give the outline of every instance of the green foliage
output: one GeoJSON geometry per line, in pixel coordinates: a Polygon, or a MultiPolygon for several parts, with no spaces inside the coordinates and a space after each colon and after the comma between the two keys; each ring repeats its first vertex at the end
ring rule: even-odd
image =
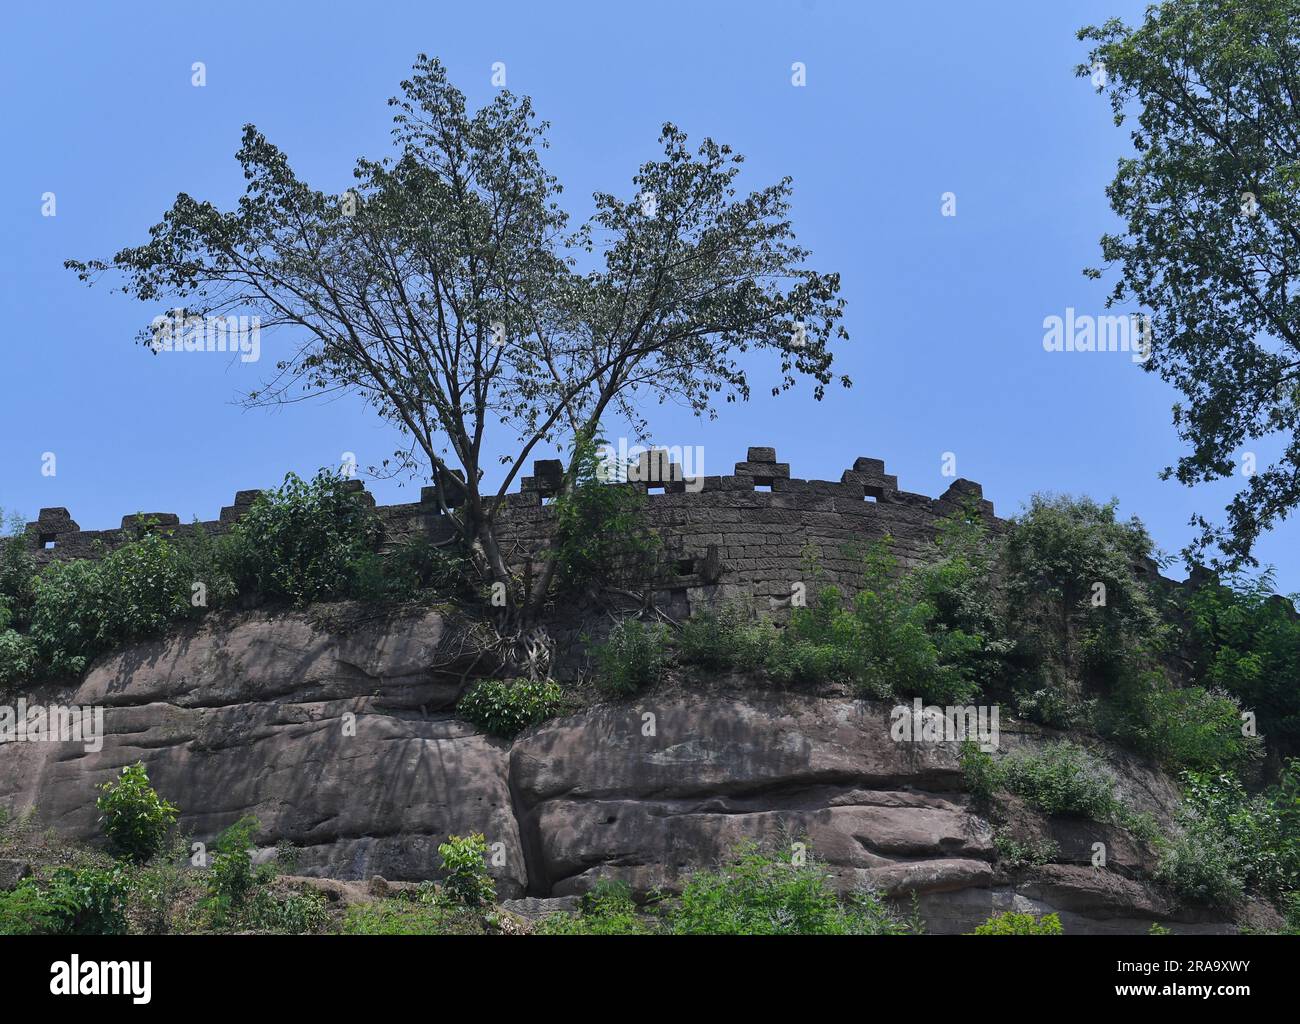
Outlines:
{"type": "Polygon", "coordinates": [[[198,613],[191,603],[194,572],[173,541],[146,523],[144,536],[111,550],[98,560],[57,561],[45,567],[35,579],[31,634],[45,666],[55,673],[78,675],[98,653],[158,634],[171,622],[198,613]]]}
{"type": "Polygon", "coordinates": [[[534,932],[541,935],[638,935],[653,934],[661,930],[657,919],[638,913],[630,888],[624,883],[602,880],[583,896],[579,914],[554,914],[539,923],[534,932]]]}
{"type": "Polygon", "coordinates": [[[35,563],[30,550],[22,517],[14,513],[5,516],[0,510],[0,631],[11,628],[21,630],[29,624],[34,598],[35,563]]]}
{"type": "Polygon", "coordinates": [[[69,935],[119,935],[127,932],[126,905],[130,885],[128,874],[120,865],[109,868],[84,867],[78,868],[62,867],[55,871],[47,887],[45,897],[56,910],[55,933],[69,935]]]}
{"type": "Polygon", "coordinates": [[[571,490],[561,492],[554,500],[555,539],[546,556],[557,561],[557,577],[561,592],[581,590],[620,579],[629,579],[637,585],[647,577],[651,556],[659,546],[658,537],[646,530],[644,523],[645,496],[639,489],[608,481],[609,469],[604,463],[600,448],[602,442],[591,436],[578,436],[571,460],[573,479],[571,490]]]}
{"type": "Polygon", "coordinates": [[[1014,520],[1005,546],[1011,633],[1017,638],[1018,689],[1027,692],[1085,683],[1103,690],[1148,667],[1153,656],[1164,647],[1168,632],[1152,597],[1136,568],[1152,558],[1153,545],[1143,525],[1135,518],[1123,524],[1115,519],[1116,502],[1100,505],[1088,498],[1034,495],[1027,510],[1014,520]]]}
{"type": "Polygon", "coordinates": [[[1229,564],[1248,559],[1256,538],[1300,503],[1300,410],[1294,370],[1300,350],[1300,306],[1295,300],[1300,253],[1300,172],[1295,153],[1295,69],[1300,59],[1300,3],[1295,0],[1166,0],[1146,6],[1141,22],[1130,27],[1117,18],[1078,32],[1092,47],[1080,76],[1101,65],[1116,124],[1124,124],[1133,152],[1121,158],[1106,194],[1124,229],[1101,237],[1102,257],[1119,272],[1109,301],[1120,308],[1149,311],[1151,352],[1144,365],[1178,389],[1186,399],[1174,405],[1174,424],[1189,450],[1165,474],[1187,485],[1239,476],[1238,452],[1276,448],[1279,459],[1244,476],[1246,486],[1230,501],[1225,528],[1194,516],[1203,533],[1187,552],[1196,562],[1207,548],[1218,547],[1229,564]]]}
{"type": "Polygon", "coordinates": [[[1113,717],[1108,729],[1114,736],[1134,749],[1155,758],[1174,771],[1186,768],[1205,771],[1219,769],[1238,770],[1263,753],[1258,739],[1242,735],[1241,706],[1223,691],[1210,691],[1198,686],[1175,689],[1165,688],[1162,677],[1156,675],[1154,679],[1144,678],[1130,690],[1122,690],[1120,698],[1110,712],[1113,717]]]}
{"type": "Polygon", "coordinates": [[[253,591],[271,600],[283,600],[298,606],[347,596],[358,573],[358,565],[368,561],[380,537],[380,526],[372,505],[347,480],[323,470],[309,483],[290,472],[280,488],[262,493],[230,531],[228,556],[231,572],[241,592],[253,591]]]}
{"type": "Polygon", "coordinates": [[[1211,685],[1225,689],[1258,713],[1260,731],[1283,756],[1300,755],[1300,689],[1295,685],[1300,676],[1300,617],[1296,613],[1296,600],[1275,596],[1272,571],[1254,577],[1238,574],[1205,581],[1191,592],[1187,606],[1196,675],[1211,685]]]}
{"type": "Polygon", "coordinates": [[[458,702],[457,711],[464,718],[496,736],[511,738],[530,726],[552,718],[563,704],[563,693],[558,683],[550,680],[531,681],[524,679],[502,680],[488,679],[475,684],[458,702]]]}
{"type": "Polygon", "coordinates": [[[1300,822],[1295,813],[1293,798],[1297,783],[1297,763],[1289,763],[1279,784],[1251,797],[1238,780],[1227,773],[1187,772],[1183,774],[1184,809],[1181,819],[1184,829],[1184,843],[1170,855],[1166,874],[1176,890],[1211,902],[1216,893],[1224,899],[1243,887],[1271,899],[1300,887],[1300,822]],[[1212,859],[1215,870],[1232,878],[1231,886],[1203,886],[1205,893],[1198,892],[1196,881],[1206,870],[1202,862],[1212,859]]]}
{"type": "Polygon", "coordinates": [[[13,890],[6,892],[0,889],[0,935],[24,935],[49,934],[57,932],[63,919],[60,908],[49,899],[34,879],[25,878],[13,890]]]}
{"type": "Polygon", "coordinates": [[[1079,816],[1102,822],[1118,820],[1121,806],[1115,794],[1115,777],[1106,767],[1083,748],[1067,742],[1059,742],[1045,747],[1041,752],[1013,754],[996,763],[1001,787],[1024,798],[1029,804],[1046,813],[1079,816]]]}
{"type": "Polygon", "coordinates": [[[253,867],[251,849],[253,838],[260,826],[256,818],[244,817],[223,831],[214,845],[206,881],[208,893],[205,905],[215,925],[225,926],[239,919],[244,913],[250,897],[260,883],[266,880],[265,875],[253,867]]]}
{"type": "Polygon", "coordinates": [[[0,634],[0,687],[10,686],[26,681],[34,675],[39,659],[37,646],[30,638],[11,629],[1,629],[0,634]]]}
{"type": "Polygon", "coordinates": [[[117,780],[102,784],[96,804],[101,814],[100,822],[113,854],[134,862],[145,862],[162,849],[168,833],[176,821],[178,808],[159,797],[150,785],[143,761],[122,768],[117,780]]]}
{"type": "Polygon", "coordinates": [[[918,696],[939,704],[963,703],[973,696],[978,686],[973,677],[972,659],[983,649],[983,638],[940,623],[935,606],[913,595],[911,580],[899,580],[887,539],[871,546],[865,555],[863,587],[849,604],[837,586],[821,587],[812,605],[792,609],[790,621],[769,656],[768,669],[776,680],[818,682],[842,678],[852,681],[862,695],[882,699],[896,693],[902,696],[918,696]]]}
{"type": "Polygon", "coordinates": [[[279,897],[265,888],[257,888],[248,903],[247,917],[251,926],[260,930],[289,934],[311,934],[319,931],[328,920],[328,899],[324,894],[308,890],[298,891],[279,897]]]}
{"type": "Polygon", "coordinates": [[[684,622],[676,637],[677,650],[682,661],[710,669],[734,668],[743,671],[751,671],[763,667],[776,640],[776,631],[770,623],[755,620],[743,606],[732,604],[717,610],[705,610],[694,614],[684,622]]]}
{"type": "Polygon", "coordinates": [[[861,934],[900,934],[908,930],[873,893],[862,891],[846,902],[839,899],[826,872],[812,861],[798,865],[765,852],[754,843],[742,843],[729,862],[715,871],[694,872],[683,888],[680,903],[670,914],[671,929],[678,934],[762,935],[861,934]]]}
{"type": "Polygon", "coordinates": [[[1163,853],[1154,874],[1156,879],[1168,887],[1181,899],[1197,904],[1221,907],[1228,907],[1237,903],[1243,895],[1243,883],[1235,869],[1240,851],[1211,823],[1199,819],[1185,824],[1183,830],[1172,838],[1163,853]]]}
{"type": "Polygon", "coordinates": [[[978,798],[989,802],[999,789],[1012,792],[1043,813],[1077,816],[1125,827],[1142,838],[1151,838],[1151,822],[1144,816],[1136,815],[1116,796],[1116,778],[1105,765],[1083,748],[1064,741],[1051,744],[1036,752],[1019,752],[999,759],[979,750],[976,744],[967,740],[960,751],[960,761],[967,787],[978,798]]]}
{"type": "Polygon", "coordinates": [[[486,933],[481,915],[466,908],[419,903],[397,899],[386,899],[350,907],[344,919],[342,929],[345,934],[362,935],[479,935],[486,933]]]}
{"type": "Polygon", "coordinates": [[[1060,854],[1059,845],[1051,840],[1032,840],[1021,842],[1005,832],[999,831],[994,834],[994,844],[1000,860],[1013,870],[1043,865],[1054,861],[1060,854]]]}
{"type": "Polygon", "coordinates": [[[975,929],[973,935],[1063,935],[1063,929],[1058,915],[1053,913],[1037,917],[1031,914],[1008,911],[991,917],[975,929]]]}
{"type": "Polygon", "coordinates": [[[625,618],[617,623],[610,631],[604,643],[593,645],[591,653],[595,668],[595,682],[601,690],[615,696],[630,695],[658,681],[666,665],[668,656],[668,629],[660,625],[647,625],[634,618],[625,618]]]}
{"type": "Polygon", "coordinates": [[[470,908],[478,908],[490,905],[496,900],[495,884],[487,870],[485,860],[489,851],[485,837],[479,832],[464,837],[452,835],[437,848],[442,860],[443,879],[440,894],[443,900],[452,905],[470,908]]]}

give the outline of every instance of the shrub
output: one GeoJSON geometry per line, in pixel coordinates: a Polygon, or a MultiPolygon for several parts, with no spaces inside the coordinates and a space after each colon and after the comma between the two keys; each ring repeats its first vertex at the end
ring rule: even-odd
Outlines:
{"type": "Polygon", "coordinates": [[[1110,729],[1116,737],[1135,749],[1156,759],[1173,771],[1188,769],[1203,771],[1222,769],[1238,770],[1263,753],[1258,738],[1242,736],[1241,706],[1223,691],[1210,691],[1198,686],[1176,689],[1164,688],[1156,679],[1123,696],[1116,712],[1118,720],[1110,729]]]}
{"type": "Polygon", "coordinates": [[[1115,779],[1109,770],[1084,749],[1068,742],[1060,742],[1046,747],[1041,752],[1010,755],[997,763],[998,778],[1002,787],[1024,798],[1029,804],[1046,813],[1079,816],[1102,822],[1117,821],[1123,811],[1115,793],[1115,779]]]}
{"type": "Polygon", "coordinates": [[[848,605],[838,587],[821,587],[812,606],[792,608],[790,622],[777,641],[768,660],[768,669],[776,680],[818,682],[836,679],[851,680],[862,695],[883,699],[893,694],[921,697],[940,704],[963,703],[976,693],[972,659],[984,646],[982,638],[939,624],[934,606],[913,596],[911,582],[895,580],[896,563],[888,551],[888,539],[872,546],[865,555],[863,588],[848,605]]]}
{"type": "Polygon", "coordinates": [[[1225,576],[1221,582],[1212,578],[1195,589],[1187,602],[1189,631],[1195,653],[1194,666],[1198,677],[1233,694],[1259,714],[1260,730],[1284,757],[1300,753],[1300,693],[1294,683],[1300,676],[1300,619],[1296,615],[1296,600],[1274,596],[1274,579],[1271,570],[1256,577],[1241,574],[1225,576]]]}
{"type": "Polygon", "coordinates": [[[321,893],[309,890],[294,892],[280,898],[265,889],[258,889],[249,902],[248,919],[253,928],[290,934],[307,934],[319,931],[329,918],[327,897],[321,893]]]}
{"type": "Polygon", "coordinates": [[[1059,845],[1051,840],[1031,840],[1021,842],[1005,832],[997,832],[994,836],[994,845],[1000,860],[1013,870],[1042,865],[1054,861],[1060,854],[1059,845]]]}
{"type": "Polygon", "coordinates": [[[0,935],[22,935],[49,934],[58,930],[61,919],[60,909],[51,902],[32,878],[22,880],[13,890],[6,892],[0,889],[0,935]]]}
{"type": "Polygon", "coordinates": [[[342,929],[345,934],[364,935],[482,935],[486,931],[482,917],[478,913],[464,908],[441,905],[429,905],[397,899],[386,899],[350,907],[344,919],[342,929]]]}
{"type": "Polygon", "coordinates": [[[463,837],[453,835],[437,848],[443,862],[442,867],[444,874],[440,896],[449,904],[471,908],[477,908],[493,904],[496,898],[495,884],[487,870],[485,862],[488,850],[485,838],[480,832],[463,837]]]}
{"type": "Polygon", "coordinates": [[[43,663],[57,674],[79,675],[100,649],[101,628],[99,615],[100,569],[96,562],[81,559],[55,562],[47,566],[35,580],[35,599],[30,634],[38,649],[43,663]]]}
{"type": "Polygon", "coordinates": [[[158,634],[172,621],[197,613],[191,603],[193,573],[174,543],[160,533],[151,533],[114,549],[97,561],[86,559],[53,562],[35,578],[31,633],[44,663],[57,673],[80,674],[95,656],[112,648],[158,634]]]}
{"type": "Polygon", "coordinates": [[[1284,770],[1280,784],[1252,797],[1248,796],[1240,782],[1228,774],[1185,772],[1183,776],[1184,811],[1182,819],[1193,842],[1224,859],[1227,870],[1247,888],[1271,898],[1300,887],[1300,822],[1296,818],[1289,794],[1295,783],[1295,761],[1284,770]]]}
{"type": "Polygon", "coordinates": [[[232,575],[241,592],[254,591],[269,599],[287,601],[297,606],[345,597],[354,581],[359,561],[372,553],[380,537],[379,520],[364,495],[343,478],[323,470],[309,483],[290,472],[280,488],[262,493],[232,528],[227,553],[232,575]]]}
{"type": "Polygon", "coordinates": [[[1117,521],[1115,501],[1101,505],[1090,499],[1035,494],[1025,512],[1013,521],[1006,543],[1006,576],[1010,615],[1010,633],[1017,638],[1017,670],[1025,679],[1018,688],[1031,693],[1054,681],[1066,685],[1088,683],[1107,689],[1127,674],[1142,670],[1165,644],[1168,633],[1153,598],[1136,569],[1153,557],[1154,544],[1139,520],[1117,521]],[[1061,669],[1058,677],[1044,667],[1061,669]]]}
{"type": "Polygon", "coordinates": [[[993,916],[975,929],[973,935],[1063,935],[1063,929],[1057,914],[1048,914],[1038,918],[1031,914],[1007,911],[1001,914],[993,916]]]}
{"type": "Polygon", "coordinates": [[[630,888],[625,883],[603,880],[583,896],[579,913],[550,915],[535,927],[535,933],[543,935],[635,935],[652,934],[659,930],[654,919],[638,913],[630,888]]]}
{"type": "Polygon", "coordinates": [[[97,799],[97,807],[101,813],[100,823],[109,842],[111,852],[130,861],[145,862],[162,849],[168,832],[175,823],[179,808],[162,799],[150,785],[143,762],[123,767],[117,780],[100,785],[101,794],[97,799]]]}
{"type": "Polygon", "coordinates": [[[680,934],[768,935],[779,934],[900,934],[907,929],[872,892],[864,891],[842,903],[830,883],[829,876],[811,860],[799,866],[765,852],[751,841],[740,845],[730,862],[716,871],[694,872],[683,888],[680,903],[669,916],[673,932],[680,934]]]}
{"type": "Polygon", "coordinates": [[[776,631],[770,623],[754,621],[744,607],[728,604],[718,611],[706,610],[693,615],[683,623],[676,637],[676,644],[682,661],[712,669],[733,668],[750,672],[764,665],[775,641],[776,631]]]}
{"type": "Polygon", "coordinates": [[[0,514],[0,630],[7,628],[22,629],[29,621],[35,596],[34,585],[36,570],[25,533],[25,522],[15,513],[7,516],[0,514]]]}
{"type": "Polygon", "coordinates": [[[55,933],[67,935],[119,935],[127,932],[126,906],[129,889],[129,877],[120,865],[109,868],[84,867],[78,869],[63,867],[55,871],[47,888],[46,898],[56,910],[55,933]]]}
{"type": "Polygon", "coordinates": [[[0,686],[11,686],[28,680],[35,674],[38,662],[38,651],[36,645],[30,638],[10,629],[0,630],[0,686]]]}
{"type": "Polygon", "coordinates": [[[1200,819],[1186,822],[1182,832],[1174,837],[1163,852],[1154,874],[1155,878],[1184,900],[1209,906],[1228,907],[1241,900],[1244,885],[1236,870],[1241,850],[1210,823],[1200,819]]]}
{"type": "Polygon", "coordinates": [[[553,717],[562,705],[563,694],[560,685],[550,680],[531,681],[523,679],[510,680],[485,680],[472,687],[460,700],[457,706],[458,713],[464,718],[494,735],[511,738],[530,726],[553,717]]]}
{"type": "Polygon", "coordinates": [[[230,826],[221,833],[215,844],[207,879],[208,897],[205,904],[215,924],[224,925],[241,916],[251,895],[259,883],[265,880],[264,873],[255,870],[252,862],[251,847],[253,838],[260,826],[256,818],[246,816],[230,826]]]}
{"type": "Polygon", "coordinates": [[[592,656],[596,666],[596,683],[604,692],[620,696],[632,694],[659,680],[666,663],[668,634],[667,628],[659,625],[647,625],[634,618],[625,618],[615,625],[604,643],[592,647],[592,656]]]}

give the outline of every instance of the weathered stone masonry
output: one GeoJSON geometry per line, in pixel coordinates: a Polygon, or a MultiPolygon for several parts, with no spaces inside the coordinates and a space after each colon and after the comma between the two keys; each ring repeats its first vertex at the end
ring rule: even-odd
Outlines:
{"type": "MultiPolygon", "coordinates": [[[[926,558],[940,521],[973,500],[992,528],[1001,527],[979,484],[957,478],[938,499],[899,490],[896,477],[886,474],[883,460],[859,457],[837,482],[796,479],[771,447],[752,447],[730,475],[687,479],[663,451],[646,452],[624,485],[648,492],[645,520],[662,538],[664,551],[663,591],[683,609],[732,600],[750,601],[762,611],[789,595],[792,582],[806,577],[805,545],[814,545],[827,580],[852,589],[860,578],[861,564],[844,552],[846,543],[867,543],[889,535],[896,556],[905,568],[926,558]]],[[[138,535],[142,522],[152,521],[179,535],[201,528],[212,534],[224,532],[246,512],[260,491],[240,491],[215,521],[184,525],[174,513],[146,513],[124,516],[119,530],[83,531],[64,508],[44,508],[26,531],[39,562],[68,558],[91,558],[138,535]]],[[[555,518],[547,503],[558,491],[562,470],[559,460],[537,460],[532,475],[522,478],[519,492],[509,495],[499,531],[504,549],[515,564],[522,564],[542,548],[555,518]]],[[[447,492],[440,502],[436,487],[423,487],[420,502],[376,507],[389,543],[420,534],[442,540],[452,532],[441,506],[459,507],[461,495],[447,492]]],[[[365,494],[360,480],[349,485],[365,494]]]]}

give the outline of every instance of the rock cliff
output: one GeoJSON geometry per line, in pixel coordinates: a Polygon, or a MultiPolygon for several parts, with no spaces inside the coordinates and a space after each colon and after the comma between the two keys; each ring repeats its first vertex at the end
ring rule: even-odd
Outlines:
{"type": "MultiPolygon", "coordinates": [[[[16,813],[34,807],[38,820],[73,837],[96,841],[95,786],[142,759],[157,790],[182,808],[181,828],[204,842],[244,814],[258,817],[263,845],[289,841],[301,848],[300,871],[318,877],[417,880],[436,875],[437,845],[451,833],[483,832],[494,850],[492,869],[502,897],[573,895],[605,877],[625,880],[638,892],[674,887],[686,871],[716,863],[740,839],[808,843],[845,889],[864,882],[907,902],[913,894],[931,932],[965,931],[1003,908],[1058,913],[1073,932],[1143,931],[1155,920],[1181,931],[1228,931],[1237,927],[1225,918],[1179,910],[1141,877],[1152,855],[1123,830],[1076,819],[1031,817],[1031,827],[1058,847],[1054,862],[1013,872],[998,862],[993,825],[965,791],[955,743],[896,743],[890,736],[888,706],[836,696],[774,691],[744,677],[715,680],[701,690],[663,689],[624,703],[592,706],[534,729],[511,743],[486,737],[452,714],[468,666],[457,663],[449,622],[437,611],[337,626],[301,613],[227,615],[99,660],[77,686],[46,686],[28,695],[29,702],[104,707],[106,736],[98,751],[79,743],[20,742],[0,745],[0,805],[16,813]],[[1107,845],[1107,867],[1092,867],[1094,843],[1107,845]]],[[[1166,823],[1177,791],[1161,772],[1116,749],[1103,750],[1130,805],[1166,823]]],[[[1003,750],[1047,741],[1036,727],[1003,723],[1003,750]]]]}

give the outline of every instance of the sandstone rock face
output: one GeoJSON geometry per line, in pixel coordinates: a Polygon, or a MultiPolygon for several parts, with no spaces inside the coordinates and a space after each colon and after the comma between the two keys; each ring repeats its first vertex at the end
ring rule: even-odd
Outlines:
{"type": "MultiPolygon", "coordinates": [[[[887,705],[744,689],[712,696],[648,695],[638,703],[600,706],[544,725],[509,744],[480,735],[450,712],[462,686],[447,622],[434,612],[403,620],[369,623],[338,635],[301,614],[234,616],[100,660],[77,689],[31,693],[29,701],[104,706],[106,735],[99,751],[78,743],[11,743],[0,746],[0,805],[16,813],[35,806],[39,820],[87,841],[99,837],[95,787],[135,760],[144,760],[156,789],[182,808],[181,828],[205,843],[244,814],[258,817],[265,847],[286,839],[302,849],[296,870],[308,876],[366,882],[378,874],[396,884],[437,876],[437,846],[451,833],[483,832],[494,849],[492,870],[502,897],[571,902],[603,877],[627,881],[637,892],[678,887],[685,873],[715,864],[744,838],[782,845],[806,841],[845,890],[863,884],[908,901],[914,893],[931,932],[965,932],[1002,909],[1059,912],[1069,932],[1145,931],[1157,919],[1178,931],[1230,931],[1228,920],[1180,913],[1140,877],[1151,855],[1119,829],[1066,818],[1039,822],[1040,833],[1060,848],[1055,863],[1009,875],[998,865],[992,825],[964,792],[956,743],[895,743],[887,705]],[[1091,866],[1098,841],[1108,849],[1106,869],[1091,866]]],[[[1177,793],[1164,775],[1116,751],[1106,751],[1129,803],[1163,817],[1177,793]]],[[[1011,749],[1045,743],[1038,730],[1003,723],[1001,747],[1011,749]]]]}
{"type": "Polygon", "coordinates": [[[508,750],[449,714],[461,684],[441,674],[444,621],[432,613],[419,618],[357,629],[344,638],[331,637],[298,614],[243,617],[225,631],[215,624],[169,639],[134,647],[98,662],[75,691],[40,695],[45,702],[104,706],[105,738],[98,752],[78,743],[12,743],[0,747],[0,805],[16,810],[36,806],[38,819],[83,839],[99,836],[95,786],[110,779],[125,765],[142,759],[157,790],[182,809],[180,828],[206,843],[244,814],[258,817],[266,846],[286,839],[301,848],[298,871],[343,878],[428,879],[440,863],[435,847],[451,833],[483,832],[504,856],[497,885],[504,895],[522,895],[527,878],[508,786],[508,750]]]}

